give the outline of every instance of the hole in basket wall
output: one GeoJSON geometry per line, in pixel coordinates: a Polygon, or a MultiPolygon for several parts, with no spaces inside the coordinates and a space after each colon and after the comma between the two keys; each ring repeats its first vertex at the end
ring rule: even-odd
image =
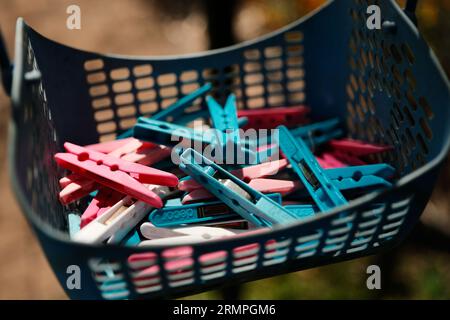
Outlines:
{"type": "Polygon", "coordinates": [[[376,143],[394,145],[394,151],[383,154],[380,160],[390,163],[396,167],[401,175],[414,170],[417,166],[416,158],[425,159],[430,155],[430,144],[433,138],[432,126],[429,121],[433,118],[433,109],[424,97],[420,97],[417,91],[418,83],[421,79],[413,72],[416,61],[416,54],[408,43],[399,43],[380,32],[373,32],[366,27],[364,18],[367,6],[366,1],[354,1],[352,8],[348,11],[353,23],[353,28],[349,42],[349,65],[351,70],[346,88],[349,132],[354,138],[367,138],[376,143]],[[377,106],[376,101],[390,101],[388,106],[377,106]],[[385,118],[386,114],[390,115],[387,123],[385,118]],[[388,114],[385,109],[389,108],[388,114]]]}
{"type": "MultiPolygon", "coordinates": [[[[231,55],[230,60],[224,59],[220,66],[220,59],[209,58],[211,67],[206,67],[204,63],[200,66],[185,64],[189,68],[160,73],[158,69],[158,63],[143,63],[135,65],[127,65],[137,62],[124,62],[127,66],[117,66],[117,61],[110,61],[105,58],[98,58],[85,61],[84,66],[93,113],[101,140],[113,138],[121,131],[132,126],[138,117],[143,115],[147,116],[166,108],[181,97],[197,89],[208,81],[214,86],[210,94],[223,103],[228,95],[233,92],[236,96],[238,108],[258,108],[302,104],[305,100],[305,82],[303,34],[300,30],[292,30],[281,35],[277,45],[245,49],[240,56],[231,55]]],[[[194,112],[200,109],[203,99],[199,98],[185,112],[194,112]]],[[[371,60],[370,56],[366,59],[371,60]]]]}

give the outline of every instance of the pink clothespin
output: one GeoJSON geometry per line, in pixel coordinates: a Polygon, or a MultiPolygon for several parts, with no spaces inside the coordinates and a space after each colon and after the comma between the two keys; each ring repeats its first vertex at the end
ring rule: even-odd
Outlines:
{"type": "Polygon", "coordinates": [[[55,155],[55,159],[59,165],[75,173],[99,184],[105,186],[143,201],[157,208],[162,207],[162,202],[159,196],[145,187],[142,183],[170,186],[172,187],[178,185],[178,178],[173,174],[134,163],[79,146],[71,143],[64,143],[67,153],[59,153],[55,155]]]}
{"type": "Polygon", "coordinates": [[[61,178],[59,181],[60,186],[62,189],[59,194],[59,198],[62,204],[66,205],[72,202],[82,198],[86,196],[93,191],[99,188],[98,184],[92,180],[87,179],[82,176],[75,174],[71,174],[66,177],[61,178]]]}
{"type": "Polygon", "coordinates": [[[362,141],[350,139],[340,139],[338,140],[330,140],[329,144],[333,150],[344,152],[356,156],[367,156],[367,155],[380,153],[394,149],[392,146],[387,146],[377,145],[366,143],[362,141]]]}
{"type": "MultiPolygon", "coordinates": [[[[298,181],[281,180],[273,179],[254,179],[250,181],[249,180],[248,185],[254,189],[262,193],[279,193],[284,196],[291,193],[301,188],[302,184],[298,181]]],[[[184,204],[214,198],[214,196],[208,190],[201,188],[193,190],[183,197],[182,202],[184,204]]]]}
{"type": "Polygon", "coordinates": [[[252,109],[238,110],[238,117],[246,117],[249,121],[243,128],[266,129],[273,129],[280,125],[291,126],[307,123],[307,116],[310,111],[308,107],[300,105],[302,106],[282,107],[268,108],[252,109]]]}
{"type": "Polygon", "coordinates": [[[88,224],[98,216],[109,209],[120,200],[124,197],[124,195],[114,190],[106,188],[103,188],[98,191],[98,193],[90,203],[86,209],[81,216],[80,228],[82,228],[88,224]]]}
{"type": "Polygon", "coordinates": [[[368,163],[360,159],[357,156],[341,151],[334,150],[331,154],[334,158],[338,159],[338,160],[343,162],[350,166],[356,166],[367,165],[368,163]]]}
{"type": "MultiPolygon", "coordinates": [[[[294,181],[271,179],[263,179],[263,177],[274,175],[287,167],[288,163],[287,159],[281,159],[274,161],[268,162],[235,170],[231,171],[231,173],[243,181],[248,183],[253,188],[263,193],[280,193],[284,195],[288,194],[300,188],[300,184],[298,181],[294,181]]],[[[213,195],[211,194],[193,179],[189,179],[180,182],[178,187],[178,189],[190,192],[182,199],[182,203],[186,203],[213,198],[213,195]]]]}
{"type": "MultiPolygon", "coordinates": [[[[240,169],[234,170],[229,172],[238,178],[246,182],[250,182],[251,180],[265,177],[269,176],[274,175],[286,168],[289,162],[285,159],[279,159],[281,160],[272,161],[252,166],[245,167],[240,169]]],[[[179,189],[185,191],[189,192],[198,189],[203,188],[203,186],[193,179],[188,179],[180,182],[178,186],[179,189]]]]}
{"type": "Polygon", "coordinates": [[[316,158],[320,166],[324,169],[330,169],[337,168],[345,167],[349,166],[345,163],[336,158],[333,154],[327,152],[323,152],[321,156],[316,156],[316,158]]]}
{"type": "MultiPolygon", "coordinates": [[[[151,165],[160,161],[169,156],[171,152],[170,148],[140,141],[134,138],[128,138],[124,144],[122,140],[120,144],[111,144],[108,141],[108,147],[103,148],[104,151],[109,150],[108,155],[127,161],[139,163],[143,165],[151,165]],[[111,146],[116,146],[117,148],[111,151],[111,146]]],[[[81,198],[87,195],[98,188],[98,186],[95,182],[91,180],[76,174],[72,174],[59,180],[60,185],[63,189],[60,193],[60,199],[63,204],[68,204],[81,198]]],[[[98,144],[99,146],[103,144],[98,144]]]]}
{"type": "Polygon", "coordinates": [[[103,153],[109,153],[127,144],[131,141],[135,139],[133,138],[127,138],[123,139],[115,140],[110,141],[93,144],[85,146],[86,148],[103,153]]]}

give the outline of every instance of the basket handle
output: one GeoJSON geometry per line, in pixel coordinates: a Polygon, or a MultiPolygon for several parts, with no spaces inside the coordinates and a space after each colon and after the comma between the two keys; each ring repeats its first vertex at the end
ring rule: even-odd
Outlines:
{"type": "Polygon", "coordinates": [[[12,76],[12,71],[13,67],[11,63],[7,52],[6,45],[0,29],[0,74],[3,86],[4,89],[7,95],[10,95],[11,90],[12,76]]]}
{"type": "Polygon", "coordinates": [[[406,5],[404,11],[405,13],[416,26],[417,26],[418,21],[417,20],[416,13],[418,2],[420,0],[407,0],[406,5]]]}

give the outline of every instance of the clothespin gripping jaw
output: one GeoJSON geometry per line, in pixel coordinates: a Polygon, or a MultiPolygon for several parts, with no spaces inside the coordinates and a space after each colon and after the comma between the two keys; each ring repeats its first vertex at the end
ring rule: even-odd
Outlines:
{"type": "Polygon", "coordinates": [[[187,149],[181,156],[180,169],[189,174],[192,178],[196,180],[236,212],[253,224],[262,227],[271,226],[276,224],[292,222],[296,220],[289,212],[265,195],[255,190],[242,181],[192,149],[187,149]]]}
{"type": "Polygon", "coordinates": [[[294,138],[287,128],[283,126],[279,126],[279,146],[283,153],[290,163],[293,169],[297,174],[317,205],[322,211],[326,211],[338,206],[346,204],[346,200],[339,190],[327,176],[301,137],[294,138]]]}

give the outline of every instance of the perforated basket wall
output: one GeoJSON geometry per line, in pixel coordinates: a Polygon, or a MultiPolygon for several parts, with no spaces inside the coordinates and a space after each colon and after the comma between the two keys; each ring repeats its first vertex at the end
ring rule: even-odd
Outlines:
{"type": "MultiPolygon", "coordinates": [[[[396,30],[368,30],[365,26],[367,1],[340,0],[331,2],[310,16],[265,37],[226,49],[189,56],[153,58],[115,57],[86,52],[67,47],[44,38],[19,19],[17,26],[17,43],[12,95],[13,105],[10,140],[10,159],[12,182],[23,211],[31,223],[58,278],[70,297],[89,299],[172,297],[205,290],[231,281],[237,283],[367,255],[393,246],[403,239],[418,219],[428,200],[441,162],[448,149],[450,95],[447,81],[429,48],[405,14],[391,1],[369,1],[381,6],[383,19],[396,23],[396,30]],[[174,248],[159,247],[151,250],[110,246],[89,246],[69,242],[67,234],[67,213],[82,210],[84,203],[64,208],[58,201],[58,180],[63,174],[55,165],[52,155],[61,150],[63,142],[70,141],[81,145],[115,138],[117,134],[132,126],[138,116],[152,114],[206,82],[213,82],[216,96],[221,100],[230,92],[236,93],[240,109],[305,104],[311,107],[313,121],[339,116],[347,125],[348,133],[352,137],[393,145],[396,149],[377,160],[390,163],[398,169],[400,179],[394,188],[353,201],[347,206],[292,225],[249,237],[174,248]],[[82,270],[82,290],[71,290],[66,287],[67,268],[77,264],[82,270]]],[[[198,112],[202,105],[199,99],[187,112],[198,112]]]]}

